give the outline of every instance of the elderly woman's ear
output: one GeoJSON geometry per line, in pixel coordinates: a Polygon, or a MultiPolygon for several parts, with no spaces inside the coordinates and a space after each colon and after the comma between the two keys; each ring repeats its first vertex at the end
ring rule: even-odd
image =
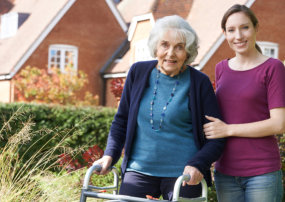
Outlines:
{"type": "Polygon", "coordinates": [[[187,53],[186,61],[190,58],[190,54],[187,53]]]}

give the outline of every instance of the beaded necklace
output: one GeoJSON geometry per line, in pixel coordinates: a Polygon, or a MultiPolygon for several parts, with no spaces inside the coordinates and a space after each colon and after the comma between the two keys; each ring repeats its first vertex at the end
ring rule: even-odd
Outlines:
{"type": "Polygon", "coordinates": [[[162,129],[162,125],[164,121],[165,114],[168,106],[171,102],[174,96],[176,89],[180,82],[179,83],[180,74],[182,70],[183,66],[181,68],[178,75],[171,93],[170,96],[167,101],[165,105],[162,110],[159,124],[159,128],[155,130],[153,116],[153,110],[154,102],[156,99],[157,92],[159,83],[160,73],[161,75],[160,66],[158,66],[158,68],[156,76],[155,85],[154,87],[152,99],[150,103],[150,123],[153,130],[157,132],[161,130],[162,129]]]}

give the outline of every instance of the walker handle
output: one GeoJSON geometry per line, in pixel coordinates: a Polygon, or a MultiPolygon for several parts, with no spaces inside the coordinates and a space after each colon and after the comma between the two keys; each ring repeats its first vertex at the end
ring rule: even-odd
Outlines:
{"type": "Polygon", "coordinates": [[[101,172],[102,168],[102,165],[98,164],[93,164],[94,168],[94,171],[99,172],[101,172]]]}
{"type": "MultiPolygon", "coordinates": [[[[187,175],[183,175],[179,177],[178,178],[176,181],[175,186],[174,184],[173,199],[172,201],[179,201],[179,198],[180,188],[184,180],[186,182],[190,181],[191,177],[188,173],[187,175]]],[[[205,180],[203,178],[201,182],[202,186],[202,198],[206,200],[204,201],[207,201],[207,185],[205,180]]]]}
{"type": "MultiPolygon", "coordinates": [[[[93,170],[97,172],[101,172],[102,168],[102,165],[100,164],[94,164],[96,163],[93,164],[94,168],[93,170]]],[[[108,171],[111,171],[112,170],[112,166],[111,165],[108,169],[108,171]]]]}

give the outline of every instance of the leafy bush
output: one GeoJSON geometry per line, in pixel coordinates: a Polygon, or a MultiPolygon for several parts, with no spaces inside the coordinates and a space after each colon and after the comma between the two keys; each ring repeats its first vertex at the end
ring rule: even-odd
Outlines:
{"type": "MultiPolygon", "coordinates": [[[[47,150],[42,147],[38,148],[38,150],[30,150],[32,147],[31,141],[33,137],[39,134],[42,136],[49,135],[50,132],[45,130],[37,131],[31,129],[35,125],[29,118],[27,122],[23,122],[21,127],[16,133],[5,135],[7,139],[6,145],[0,148],[0,191],[1,201],[5,202],[14,201],[46,201],[47,199],[39,185],[38,178],[44,176],[46,172],[54,166],[56,161],[57,156],[54,154],[55,150],[62,146],[63,141],[61,141],[56,145],[54,147],[47,150]],[[27,150],[22,150],[22,146],[31,145],[25,149],[27,150]]],[[[18,109],[1,128],[0,133],[0,139],[4,138],[3,132],[7,134],[7,131],[11,131],[9,126],[18,121],[18,117],[25,116],[24,112],[18,109]]]]}
{"type": "MultiPolygon", "coordinates": [[[[285,136],[284,134],[279,136],[278,135],[279,145],[280,152],[281,158],[282,167],[283,179],[283,187],[285,191],[285,183],[284,185],[285,179],[285,136]]],[[[285,201],[285,192],[283,196],[283,197],[285,201]]]]}
{"type": "Polygon", "coordinates": [[[116,98],[120,98],[122,94],[124,85],[124,82],[122,78],[114,78],[113,80],[112,78],[111,85],[111,91],[116,98]]]}
{"type": "Polygon", "coordinates": [[[102,157],[104,152],[103,151],[101,148],[96,145],[93,145],[95,146],[89,148],[80,155],[78,155],[76,159],[72,158],[73,157],[69,154],[66,154],[64,153],[60,155],[59,154],[59,158],[58,162],[60,166],[61,167],[65,168],[68,172],[74,171],[84,167],[89,167],[93,165],[93,162],[97,160],[102,157]]]}
{"type": "Polygon", "coordinates": [[[31,127],[31,135],[29,138],[32,140],[20,147],[20,152],[24,153],[28,147],[31,152],[37,151],[40,148],[47,150],[54,147],[56,145],[64,138],[64,142],[62,144],[63,151],[57,153],[58,155],[62,153],[69,153],[68,149],[73,151],[77,148],[77,153],[81,152],[78,150],[85,151],[87,147],[91,147],[97,145],[102,149],[104,149],[106,145],[109,128],[113,119],[116,109],[99,107],[79,107],[51,105],[37,104],[30,104],[14,103],[12,104],[0,104],[0,128],[4,127],[5,128],[2,132],[2,139],[0,142],[0,148],[3,148],[10,138],[11,134],[19,133],[23,128],[25,123],[30,120],[34,123],[31,127]],[[9,119],[14,116],[17,120],[14,122],[9,122],[9,119]],[[15,112],[21,110],[23,112],[13,115],[15,112]],[[33,131],[39,131],[36,133],[33,131]]]}
{"type": "Polygon", "coordinates": [[[98,105],[99,97],[97,96],[93,96],[89,91],[85,92],[85,96],[83,100],[79,98],[78,93],[88,82],[87,75],[82,71],[77,72],[71,68],[66,68],[64,73],[61,73],[59,68],[54,67],[49,69],[49,72],[45,69],[41,69],[34,67],[27,66],[17,75],[15,77],[14,81],[15,85],[15,89],[16,99],[20,101],[31,101],[41,103],[48,103],[80,105],[98,105]]]}
{"type": "MultiPolygon", "coordinates": [[[[86,168],[80,169],[73,172],[67,172],[58,165],[58,158],[57,151],[61,152],[66,150],[66,143],[71,133],[80,134],[80,127],[75,127],[72,129],[64,131],[58,128],[55,131],[51,128],[37,126],[38,123],[32,121],[39,115],[31,116],[35,109],[49,107],[53,106],[41,106],[12,104],[10,105],[1,105],[0,109],[1,117],[0,137],[2,146],[0,148],[0,190],[1,202],[16,201],[78,201],[80,197],[80,193],[84,176],[86,172],[86,168]],[[43,139],[47,140],[43,144],[37,145],[43,139]],[[50,172],[57,167],[57,172],[50,172]],[[5,139],[5,144],[3,143],[5,139]]],[[[112,180],[112,176],[107,176],[93,177],[92,180],[97,185],[101,183],[105,184],[112,180]]],[[[96,147],[87,149],[87,153],[102,152],[96,147]]],[[[69,154],[75,154],[79,151],[69,149],[69,154]]],[[[86,160],[90,160],[90,156],[85,155],[86,160]]],[[[113,111],[107,113],[113,114],[113,111]]]]}

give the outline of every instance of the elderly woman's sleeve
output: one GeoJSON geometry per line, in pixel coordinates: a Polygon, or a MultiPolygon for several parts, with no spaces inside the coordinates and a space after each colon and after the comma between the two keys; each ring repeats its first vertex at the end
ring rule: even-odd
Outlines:
{"type": "Polygon", "coordinates": [[[199,120],[200,125],[199,128],[199,135],[200,141],[202,146],[194,157],[187,164],[195,167],[199,169],[203,174],[207,172],[210,168],[213,162],[219,159],[223,151],[225,143],[225,138],[216,139],[210,140],[206,139],[203,130],[203,125],[209,121],[204,116],[207,115],[221,119],[221,117],[216,97],[211,83],[209,79],[205,78],[202,82],[200,88],[200,95],[200,103],[198,103],[201,110],[201,120],[199,120]]]}
{"type": "Polygon", "coordinates": [[[130,104],[132,83],[133,83],[134,65],[133,65],[130,70],[128,74],[127,78],[125,82],[123,91],[118,109],[118,110],[111,125],[108,137],[107,144],[104,154],[105,155],[111,156],[113,158],[112,165],[116,164],[120,157],[125,143],[127,126],[128,120],[129,108],[130,104]]]}

